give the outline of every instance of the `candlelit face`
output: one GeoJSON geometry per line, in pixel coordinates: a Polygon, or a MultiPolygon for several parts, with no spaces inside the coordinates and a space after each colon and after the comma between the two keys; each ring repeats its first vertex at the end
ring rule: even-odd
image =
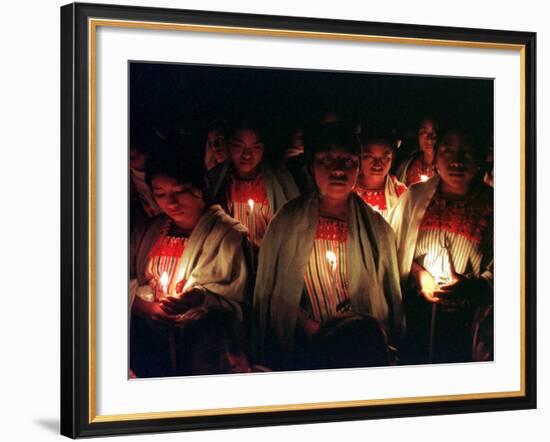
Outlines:
{"type": "Polygon", "coordinates": [[[425,153],[433,153],[435,145],[437,139],[437,135],[435,121],[431,119],[424,119],[420,124],[418,131],[418,144],[421,151],[425,153]]]}
{"type": "Polygon", "coordinates": [[[371,176],[376,177],[385,177],[389,172],[392,164],[393,152],[391,146],[383,142],[377,142],[373,143],[369,143],[362,149],[361,158],[361,172],[367,177],[371,176]]]}
{"type": "Polygon", "coordinates": [[[162,174],[152,177],[152,188],[154,197],[161,210],[169,217],[180,227],[186,229],[193,229],[203,212],[205,205],[202,192],[190,184],[183,183],[172,177],[162,174]]]}
{"type": "Polygon", "coordinates": [[[240,177],[244,178],[254,175],[258,170],[264,154],[264,144],[259,135],[254,129],[244,128],[236,131],[231,140],[229,153],[236,173],[240,177]]]}
{"type": "Polygon", "coordinates": [[[331,199],[347,199],[355,184],[359,173],[359,156],[339,147],[335,146],[327,151],[316,152],[313,161],[313,173],[316,184],[322,196],[331,199]]]}
{"type": "Polygon", "coordinates": [[[468,188],[471,182],[479,169],[479,159],[476,150],[470,144],[465,142],[464,138],[459,132],[448,132],[442,139],[437,151],[436,162],[441,180],[450,188],[460,191],[468,188]]]}
{"type": "Polygon", "coordinates": [[[212,153],[216,162],[218,164],[226,160],[229,155],[227,143],[226,139],[223,133],[216,129],[211,129],[207,135],[207,147],[212,153]]]}

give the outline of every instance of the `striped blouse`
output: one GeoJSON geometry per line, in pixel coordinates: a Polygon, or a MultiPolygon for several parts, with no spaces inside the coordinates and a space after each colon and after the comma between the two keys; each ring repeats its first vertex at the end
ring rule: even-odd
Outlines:
{"type": "Polygon", "coordinates": [[[473,204],[467,199],[460,201],[445,200],[436,194],[428,208],[421,223],[415,251],[415,261],[429,271],[439,284],[452,282],[451,269],[459,274],[480,276],[483,271],[481,267],[484,252],[480,246],[485,235],[490,234],[490,220],[492,216],[493,206],[489,201],[473,204]]]}
{"type": "Polygon", "coordinates": [[[321,322],[325,321],[339,312],[349,309],[349,291],[347,262],[348,222],[320,216],[314,242],[304,280],[304,300],[305,308],[314,320],[321,322]]]}
{"type": "Polygon", "coordinates": [[[248,230],[248,237],[251,243],[259,247],[263,238],[266,229],[273,215],[266,192],[263,176],[261,174],[253,180],[242,180],[233,175],[226,195],[229,214],[240,221],[248,230]]]}
{"type": "Polygon", "coordinates": [[[155,297],[157,301],[166,294],[170,294],[174,295],[181,292],[186,282],[185,280],[180,281],[176,281],[174,276],[178,274],[178,267],[183,264],[182,258],[186,245],[188,241],[188,237],[169,235],[169,230],[172,222],[168,222],[166,226],[156,242],[150,251],[146,271],[146,276],[152,289],[155,291],[155,297]]]}

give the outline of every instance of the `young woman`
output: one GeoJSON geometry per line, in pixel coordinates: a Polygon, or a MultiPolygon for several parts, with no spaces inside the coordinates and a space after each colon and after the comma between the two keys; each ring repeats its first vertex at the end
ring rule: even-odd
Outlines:
{"type": "Polygon", "coordinates": [[[411,153],[398,167],[396,173],[397,178],[408,186],[416,183],[425,181],[432,177],[436,173],[435,162],[435,146],[437,139],[437,135],[438,127],[436,122],[432,117],[427,117],[420,121],[417,133],[417,140],[418,148],[411,153]]]}
{"type": "Polygon", "coordinates": [[[258,248],[261,244],[266,229],[271,219],[278,209],[288,200],[296,197],[299,193],[292,177],[286,170],[271,167],[266,160],[266,147],[265,138],[256,124],[248,122],[239,122],[231,131],[229,143],[229,161],[218,166],[209,177],[209,189],[214,200],[219,201],[229,214],[240,221],[247,227],[250,242],[258,248]]]}
{"type": "Polygon", "coordinates": [[[358,175],[360,146],[355,133],[340,122],[324,124],[306,139],[305,150],[317,190],[289,202],[279,211],[270,224],[260,253],[253,308],[254,338],[259,362],[276,369],[299,368],[305,366],[302,356],[308,353],[309,344],[328,321],[352,314],[368,315],[381,322],[390,335],[395,336],[403,328],[403,322],[394,235],[389,225],[357,196],[352,191],[358,175]]]}
{"type": "Polygon", "coordinates": [[[214,168],[216,166],[226,161],[229,155],[228,150],[228,131],[226,121],[219,119],[213,121],[209,126],[207,132],[207,136],[205,148],[205,154],[204,158],[205,168],[207,172],[214,168]]]}
{"type": "Polygon", "coordinates": [[[156,202],[163,212],[133,232],[131,239],[131,256],[130,287],[132,319],[131,354],[131,368],[138,377],[174,375],[177,349],[175,345],[178,330],[197,319],[211,307],[223,308],[232,311],[242,319],[241,303],[245,300],[247,285],[247,270],[243,245],[246,240],[246,229],[236,220],[227,215],[219,205],[209,206],[206,201],[200,165],[185,160],[178,155],[168,155],[154,159],[148,164],[146,176],[156,202]]]}
{"type": "Polygon", "coordinates": [[[493,190],[481,180],[481,165],[485,155],[482,143],[466,129],[451,129],[444,132],[436,152],[436,162],[438,174],[427,181],[411,187],[403,196],[392,213],[390,221],[396,233],[398,244],[398,254],[403,286],[409,286],[406,299],[409,307],[408,328],[413,334],[418,345],[412,358],[416,362],[436,362],[471,361],[474,357],[472,353],[474,331],[480,328],[475,318],[491,318],[484,311],[492,311],[493,255],[493,190]]]}
{"type": "Polygon", "coordinates": [[[397,202],[398,198],[406,191],[407,187],[396,179],[397,178],[389,173],[391,168],[395,149],[392,137],[387,133],[370,131],[366,136],[363,143],[361,153],[361,171],[354,192],[358,195],[370,206],[377,211],[387,220],[390,212],[397,202]]]}

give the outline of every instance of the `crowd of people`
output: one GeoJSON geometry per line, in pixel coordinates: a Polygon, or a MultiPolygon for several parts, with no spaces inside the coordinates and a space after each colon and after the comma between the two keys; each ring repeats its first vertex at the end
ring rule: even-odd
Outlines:
{"type": "Polygon", "coordinates": [[[383,122],[371,120],[358,125],[336,115],[326,115],[313,123],[294,128],[277,142],[261,123],[251,118],[213,121],[203,135],[199,146],[184,137],[169,136],[151,127],[132,130],[130,142],[130,307],[130,376],[141,377],[360,367],[447,362],[487,361],[493,359],[493,191],[491,134],[482,133],[472,124],[443,124],[428,115],[420,118],[412,139],[406,139],[383,122]]]}

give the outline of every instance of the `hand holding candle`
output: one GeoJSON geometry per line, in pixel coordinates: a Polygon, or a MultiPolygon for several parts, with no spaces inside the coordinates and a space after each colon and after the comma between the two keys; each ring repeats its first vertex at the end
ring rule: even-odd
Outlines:
{"type": "Polygon", "coordinates": [[[467,278],[463,275],[457,273],[451,268],[451,278],[449,282],[438,286],[438,289],[434,293],[438,303],[447,310],[455,310],[460,309],[466,306],[466,304],[472,301],[472,296],[479,294],[479,290],[475,287],[479,280],[467,278]]]}
{"type": "Polygon", "coordinates": [[[161,300],[162,309],[167,313],[173,315],[180,315],[186,313],[188,310],[200,307],[205,303],[205,290],[199,287],[194,287],[187,291],[175,296],[168,296],[161,300]]]}
{"type": "Polygon", "coordinates": [[[156,297],[158,301],[159,301],[164,298],[168,295],[168,289],[169,279],[168,272],[164,271],[158,281],[157,288],[156,297]]]}

